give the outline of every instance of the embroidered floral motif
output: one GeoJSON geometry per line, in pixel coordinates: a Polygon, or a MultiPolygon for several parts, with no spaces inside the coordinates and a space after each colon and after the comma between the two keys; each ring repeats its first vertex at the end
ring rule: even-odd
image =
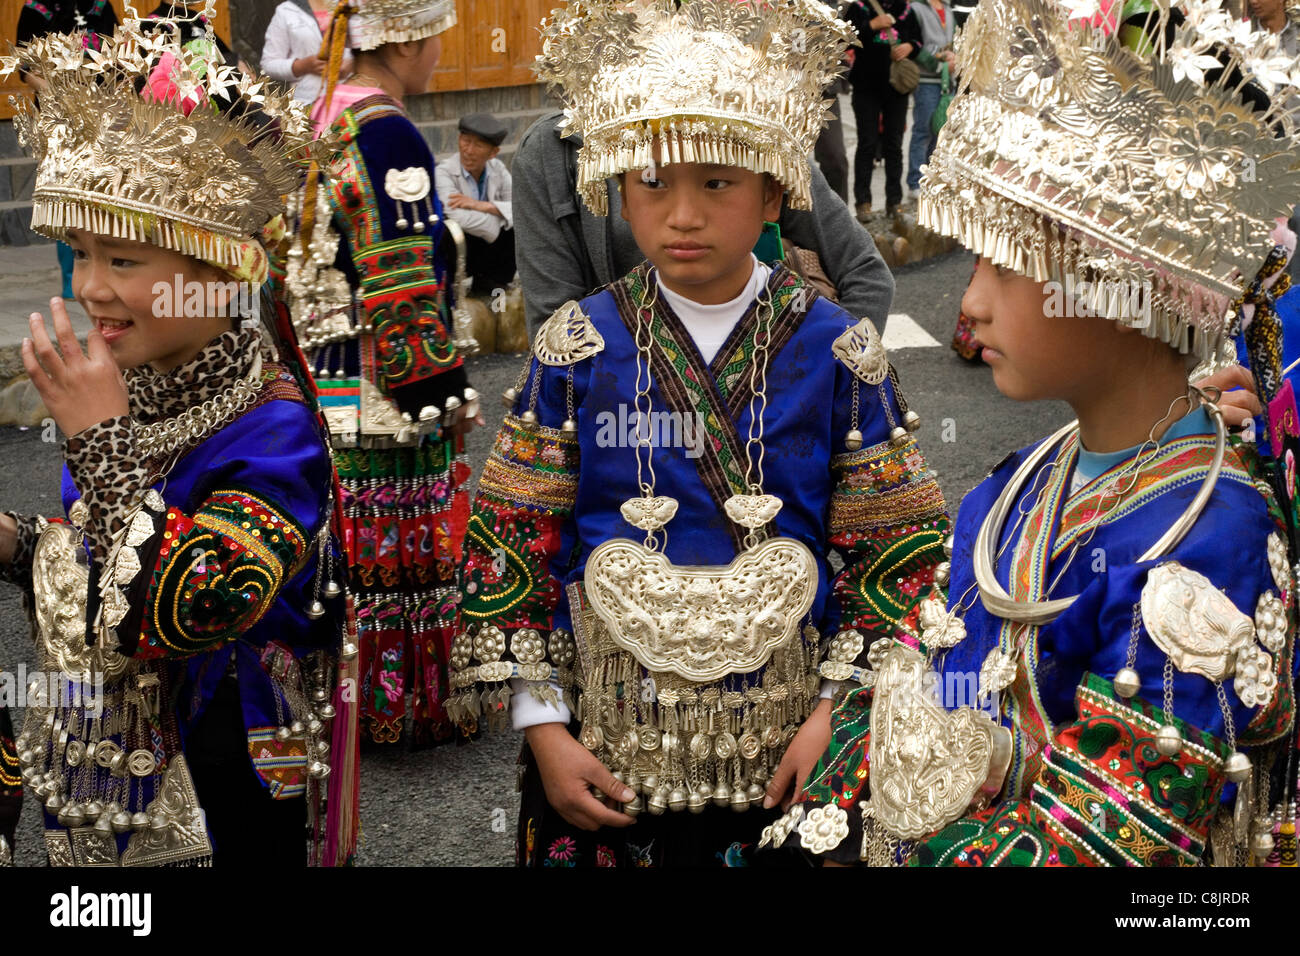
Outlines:
{"type": "Polygon", "coordinates": [[[544,866],[561,867],[575,867],[579,856],[576,843],[573,838],[566,836],[555,839],[549,848],[547,858],[544,862],[544,866]]]}

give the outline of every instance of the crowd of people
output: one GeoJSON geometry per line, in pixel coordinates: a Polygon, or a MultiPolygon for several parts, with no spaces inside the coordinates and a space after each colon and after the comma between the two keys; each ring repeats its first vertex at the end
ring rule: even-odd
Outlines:
{"type": "Polygon", "coordinates": [[[51,865],[348,865],[357,846],[361,746],[470,739],[508,725],[524,734],[516,850],[519,866],[1296,866],[1297,407],[1293,213],[1300,190],[1300,62],[1292,16],[1274,0],[1251,0],[1252,23],[1210,0],[982,0],[961,25],[945,0],[872,0],[833,7],[811,0],[592,0],[550,12],[535,72],[563,105],[522,134],[510,170],[497,156],[510,131],[487,112],[460,117],[455,155],[435,157],[406,104],[427,89],[458,11],[453,0],[287,0],[275,10],[262,60],[272,85],[215,38],[206,1],[91,24],[103,0],[27,4],[46,19],[0,66],[33,86],[15,125],[38,165],[31,228],[71,250],[70,292],[95,323],[83,347],[59,297],[32,319],[22,363],[64,438],[60,516],[0,512],[0,573],[32,608],[35,688],[16,733],[0,708],[0,860],[10,859],[17,810],[39,813],[51,865]],[[894,282],[863,226],[878,146],[886,162],[886,211],[915,190],[918,222],[975,254],[961,319],[1008,400],[1066,402],[1075,420],[1004,459],[961,503],[944,500],[881,335],[894,282]],[[474,295],[522,283],[533,342],[497,420],[474,388],[454,321],[458,231],[474,295]],[[852,211],[840,175],[817,168],[845,64],[859,131],[852,211]],[[173,276],[206,291],[201,315],[159,309],[153,289],[173,276]],[[497,431],[472,499],[463,436],[478,426],[497,431]],[[913,132],[905,181],[901,137],[912,96],[913,132]]]}

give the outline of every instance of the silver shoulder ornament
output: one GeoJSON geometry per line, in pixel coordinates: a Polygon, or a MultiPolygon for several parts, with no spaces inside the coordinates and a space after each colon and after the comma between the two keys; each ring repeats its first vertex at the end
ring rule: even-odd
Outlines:
{"type": "Polygon", "coordinates": [[[887,354],[878,333],[869,318],[862,318],[858,323],[836,338],[832,344],[832,352],[858,379],[869,385],[880,385],[888,375],[889,365],[887,354]]]}
{"type": "MultiPolygon", "coordinates": [[[[1147,632],[1179,671],[1198,674],[1216,682],[1235,675],[1234,688],[1242,702],[1251,708],[1267,704],[1272,697],[1276,685],[1270,654],[1256,643],[1256,621],[1242,611],[1205,576],[1176,562],[1166,562],[1151,570],[1141,596],[1141,611],[1147,632]]],[[[1264,599],[1259,610],[1259,624],[1271,623],[1272,604],[1264,599]]],[[[1264,639],[1272,641],[1274,636],[1267,632],[1264,639]]]]}
{"type": "Polygon", "coordinates": [[[558,308],[539,330],[534,343],[534,355],[542,365],[557,367],[569,366],[604,351],[605,342],[590,318],[581,308],[577,301],[571,300],[558,308]]]}

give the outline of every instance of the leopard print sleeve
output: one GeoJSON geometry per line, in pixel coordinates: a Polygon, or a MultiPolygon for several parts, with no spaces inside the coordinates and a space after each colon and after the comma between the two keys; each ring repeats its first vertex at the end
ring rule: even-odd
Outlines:
{"type": "Polygon", "coordinates": [[[69,473],[90,514],[85,530],[94,558],[102,564],[107,558],[113,536],[123,527],[128,510],[136,495],[145,488],[148,474],[135,448],[133,419],[129,416],[117,416],[94,425],[66,439],[64,454],[69,473]]]}
{"type": "Polygon", "coordinates": [[[15,548],[12,559],[8,564],[0,563],[0,580],[7,581],[18,586],[25,591],[30,590],[31,582],[31,569],[38,532],[38,517],[23,515],[10,511],[3,512],[15,520],[17,527],[15,548]]]}

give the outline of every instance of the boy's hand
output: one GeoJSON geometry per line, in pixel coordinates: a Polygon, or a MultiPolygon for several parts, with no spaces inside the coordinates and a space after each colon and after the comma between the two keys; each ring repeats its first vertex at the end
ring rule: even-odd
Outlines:
{"type": "Polygon", "coordinates": [[[1222,392],[1218,404],[1228,428],[1242,427],[1247,420],[1262,413],[1262,406],[1256,393],[1256,385],[1252,374],[1241,365],[1233,365],[1191,384],[1200,389],[1215,388],[1222,392]]]}
{"type": "Polygon", "coordinates": [[[128,395],[122,374],[109,347],[97,329],[89,333],[86,354],[81,350],[62,299],[54,298],[50,301],[54,328],[59,347],[57,351],[47,335],[43,315],[33,312],[30,318],[32,337],[22,342],[22,358],[24,367],[60,430],[67,436],[73,436],[100,422],[129,413],[128,395]]]}
{"type": "Polygon", "coordinates": [[[812,771],[828,747],[831,736],[830,716],[833,702],[828,698],[822,700],[803,724],[791,742],[768,785],[763,804],[764,809],[769,809],[779,802],[783,810],[788,809],[799,787],[812,771]]]}
{"type": "Polygon", "coordinates": [[[909,57],[914,48],[913,45],[905,42],[892,47],[891,50],[891,56],[892,60],[897,61],[909,57]]]}
{"type": "Polygon", "coordinates": [[[634,822],[633,818],[611,809],[591,794],[589,787],[594,785],[616,802],[625,803],[634,799],[635,793],[623,784],[559,723],[546,723],[527,727],[525,734],[540,771],[548,802],[567,822],[583,830],[593,831],[603,826],[625,827],[634,822]]]}
{"type": "Polygon", "coordinates": [[[895,19],[892,15],[886,14],[881,14],[872,18],[868,23],[871,30],[876,31],[880,31],[885,29],[894,25],[895,19]]]}

